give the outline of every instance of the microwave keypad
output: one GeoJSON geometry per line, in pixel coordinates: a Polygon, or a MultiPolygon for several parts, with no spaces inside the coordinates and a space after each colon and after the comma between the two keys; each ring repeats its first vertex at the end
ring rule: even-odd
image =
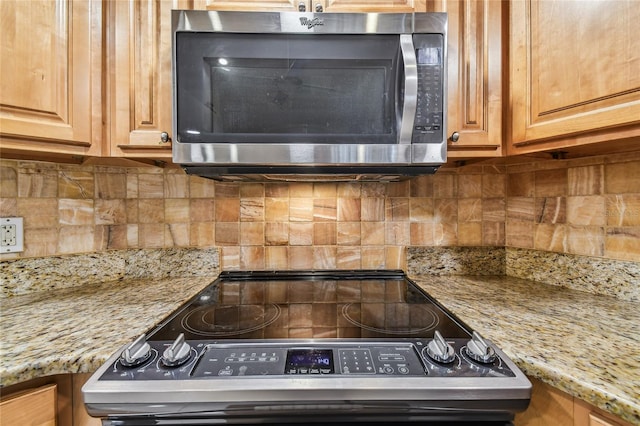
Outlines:
{"type": "Polygon", "coordinates": [[[414,35],[414,44],[416,48],[418,83],[418,93],[412,143],[441,143],[443,135],[443,86],[442,82],[444,69],[443,59],[443,39],[441,35],[414,35]]]}

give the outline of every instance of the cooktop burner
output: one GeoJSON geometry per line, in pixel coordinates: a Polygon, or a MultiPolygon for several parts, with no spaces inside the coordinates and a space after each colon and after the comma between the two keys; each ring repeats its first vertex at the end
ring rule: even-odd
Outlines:
{"type": "Polygon", "coordinates": [[[358,271],[352,275],[332,272],[287,272],[274,273],[262,272],[245,273],[239,272],[227,272],[187,304],[149,336],[149,340],[173,340],[178,333],[184,333],[186,340],[196,340],[205,338],[226,339],[357,338],[432,338],[436,329],[449,338],[468,338],[471,334],[467,328],[407,279],[401,271],[358,271]]]}
{"type": "Polygon", "coordinates": [[[380,306],[377,304],[348,304],[342,307],[342,314],[344,318],[360,329],[362,334],[366,335],[370,332],[377,335],[384,334],[402,336],[423,335],[434,329],[439,323],[439,318],[428,306],[416,305],[411,305],[401,302],[402,303],[391,304],[380,306]],[[379,315],[376,309],[384,309],[384,315],[379,315]]]}
{"type": "Polygon", "coordinates": [[[281,309],[278,305],[272,304],[264,305],[225,305],[203,306],[196,308],[192,310],[182,317],[181,323],[185,330],[192,334],[207,337],[217,337],[234,336],[251,333],[267,326],[277,320],[281,313],[281,309]]]}

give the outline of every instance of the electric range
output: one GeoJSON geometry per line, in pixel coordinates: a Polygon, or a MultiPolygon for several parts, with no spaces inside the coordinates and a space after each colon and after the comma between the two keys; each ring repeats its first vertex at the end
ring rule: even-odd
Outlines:
{"type": "Polygon", "coordinates": [[[118,350],[90,379],[82,389],[88,413],[104,418],[103,425],[299,423],[355,423],[359,422],[445,424],[510,424],[515,412],[527,408],[532,386],[525,376],[496,345],[479,335],[414,283],[400,270],[340,271],[223,272],[213,283],[139,338],[118,350]]]}

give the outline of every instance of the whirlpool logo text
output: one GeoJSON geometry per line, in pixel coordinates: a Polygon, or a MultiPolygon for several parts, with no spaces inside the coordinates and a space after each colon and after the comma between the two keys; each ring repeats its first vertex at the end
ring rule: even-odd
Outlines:
{"type": "Polygon", "coordinates": [[[305,17],[300,17],[300,22],[302,26],[306,26],[309,30],[317,26],[323,26],[324,24],[323,20],[319,18],[317,18],[309,19],[305,17]]]}

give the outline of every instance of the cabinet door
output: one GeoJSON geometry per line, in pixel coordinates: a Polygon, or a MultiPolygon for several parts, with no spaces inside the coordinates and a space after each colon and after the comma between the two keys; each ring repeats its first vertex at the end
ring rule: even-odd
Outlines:
{"type": "Polygon", "coordinates": [[[0,404],[0,426],[30,425],[35,426],[55,426],[56,422],[56,385],[52,384],[46,386],[12,395],[4,399],[0,404]]]}
{"type": "Polygon", "coordinates": [[[589,404],[581,400],[575,399],[574,410],[574,426],[631,426],[631,424],[615,416],[589,404]]]}
{"type": "Polygon", "coordinates": [[[640,38],[637,34],[637,24],[640,20],[640,10],[637,0],[595,1],[527,1],[511,2],[510,57],[512,144],[509,152],[522,153],[553,147],[573,146],[588,142],[640,136],[640,38]],[[540,141],[564,138],[559,142],[540,143],[540,141]],[[579,136],[587,134],[594,136],[580,140],[579,136]]]}
{"type": "Polygon", "coordinates": [[[309,0],[272,0],[268,1],[250,0],[206,0],[206,8],[210,10],[253,11],[298,11],[299,7],[302,6],[309,12],[309,0]]]}
{"type": "Polygon", "coordinates": [[[321,5],[325,12],[413,12],[426,12],[426,0],[361,0],[310,0],[312,10],[316,10],[317,5],[321,5]]]}
{"type": "Polygon", "coordinates": [[[108,66],[110,71],[108,83],[108,108],[110,117],[109,134],[111,156],[119,156],[150,159],[171,159],[172,97],[171,72],[171,9],[190,9],[207,6],[204,1],[172,0],[124,0],[109,2],[108,47],[108,66]],[[163,138],[162,133],[166,133],[169,139],[163,138]]]}
{"type": "Polygon", "coordinates": [[[54,158],[59,155],[100,155],[102,128],[101,105],[102,2],[98,0],[28,0],[3,0],[0,4],[2,35],[0,39],[0,146],[3,153],[18,154],[24,157],[49,155],[54,158]]]}
{"type": "Polygon", "coordinates": [[[474,157],[502,156],[502,21],[503,2],[488,0],[449,0],[443,2],[444,11],[448,13],[448,85],[447,128],[449,137],[448,154],[449,158],[474,157]],[[455,141],[454,133],[458,134],[455,141]]]}

